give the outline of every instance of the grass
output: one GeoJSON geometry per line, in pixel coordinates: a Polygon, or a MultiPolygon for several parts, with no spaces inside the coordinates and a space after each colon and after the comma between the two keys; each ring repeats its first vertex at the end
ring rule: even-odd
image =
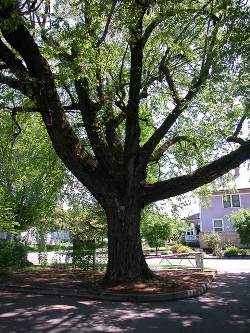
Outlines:
{"type": "Polygon", "coordinates": [[[165,269],[182,269],[195,268],[190,266],[184,265],[148,265],[150,269],[159,269],[159,268],[164,270],[165,269]]]}

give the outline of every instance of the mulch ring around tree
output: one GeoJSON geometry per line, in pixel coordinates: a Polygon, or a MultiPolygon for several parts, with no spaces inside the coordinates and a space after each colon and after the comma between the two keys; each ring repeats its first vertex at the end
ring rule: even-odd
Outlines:
{"type": "Polygon", "coordinates": [[[17,286],[27,288],[37,288],[41,289],[54,288],[86,290],[98,292],[103,291],[124,294],[128,293],[143,294],[165,293],[169,293],[199,288],[209,276],[213,275],[214,272],[209,271],[187,270],[163,270],[155,271],[157,277],[151,281],[140,281],[132,283],[131,282],[125,283],[110,282],[103,280],[105,272],[97,272],[90,270],[86,271],[78,269],[48,269],[30,271],[26,270],[20,271],[14,271],[0,270],[0,284],[7,286],[17,286]]]}

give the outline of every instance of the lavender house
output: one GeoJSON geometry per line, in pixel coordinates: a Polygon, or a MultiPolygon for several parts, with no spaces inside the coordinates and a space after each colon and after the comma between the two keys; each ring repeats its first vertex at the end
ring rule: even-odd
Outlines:
{"type": "Polygon", "coordinates": [[[210,199],[201,198],[200,211],[200,235],[199,239],[201,248],[205,248],[207,246],[202,239],[202,235],[208,232],[215,231],[219,233],[222,239],[221,247],[225,247],[225,246],[229,241],[234,243],[238,247],[247,247],[241,244],[238,234],[231,228],[229,221],[229,217],[231,213],[241,208],[250,208],[250,188],[239,188],[237,193],[233,193],[222,191],[214,192],[210,199]],[[209,205],[204,208],[204,203],[209,205]],[[210,200],[212,202],[206,202],[210,200]]]}

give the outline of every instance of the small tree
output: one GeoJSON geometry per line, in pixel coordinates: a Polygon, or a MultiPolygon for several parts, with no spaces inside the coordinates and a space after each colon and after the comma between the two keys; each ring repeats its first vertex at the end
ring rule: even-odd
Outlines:
{"type": "Polygon", "coordinates": [[[248,209],[240,209],[230,215],[229,220],[231,225],[236,231],[239,234],[240,238],[240,242],[243,244],[250,244],[250,208],[246,208],[248,209]]]}
{"type": "Polygon", "coordinates": [[[172,229],[172,233],[171,237],[173,241],[174,239],[178,244],[181,240],[183,236],[184,238],[185,233],[185,229],[186,229],[184,221],[176,218],[169,218],[169,220],[171,224],[172,229]]]}
{"type": "Polygon", "coordinates": [[[220,235],[216,232],[211,232],[203,235],[203,239],[207,244],[208,246],[212,248],[213,254],[217,250],[221,241],[221,239],[220,235]]]}
{"type": "Polygon", "coordinates": [[[151,213],[147,214],[147,215],[144,219],[141,230],[142,232],[142,237],[145,238],[146,242],[148,243],[150,247],[155,247],[157,255],[159,247],[164,246],[167,239],[171,237],[172,231],[171,225],[169,220],[166,216],[151,212],[151,213]]]}

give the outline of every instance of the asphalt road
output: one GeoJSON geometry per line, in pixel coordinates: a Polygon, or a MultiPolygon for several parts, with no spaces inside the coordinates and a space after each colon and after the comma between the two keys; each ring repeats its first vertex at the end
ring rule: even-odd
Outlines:
{"type": "Polygon", "coordinates": [[[42,333],[99,332],[108,332],[117,333],[124,332],[143,333],[162,332],[181,333],[189,332],[194,333],[233,333],[250,332],[250,260],[218,259],[210,259],[224,269],[206,292],[200,297],[177,301],[133,304],[129,303],[102,301],[95,301],[74,297],[48,296],[34,295],[5,292],[0,292],[0,332],[7,333],[7,332],[16,333],[23,332],[27,333],[36,332],[42,333]]]}
{"type": "MultiPolygon", "coordinates": [[[[218,270],[222,272],[250,272],[250,259],[239,259],[227,258],[215,259],[212,257],[204,259],[204,267],[218,270]]],[[[159,265],[159,269],[161,265],[167,265],[171,263],[174,265],[186,265],[191,267],[196,264],[194,259],[168,259],[168,262],[165,258],[164,260],[160,259],[147,259],[148,264],[159,265]]],[[[66,252],[57,253],[52,251],[47,253],[48,257],[48,263],[52,263],[54,260],[61,263],[65,262],[66,252]]],[[[38,252],[28,253],[28,260],[34,263],[38,263],[38,252]]]]}
{"type": "MultiPolygon", "coordinates": [[[[210,257],[208,258],[204,258],[203,262],[204,268],[208,268],[222,272],[229,272],[233,273],[248,272],[250,273],[250,257],[249,259],[233,258],[216,258],[210,257]]],[[[174,265],[186,265],[191,267],[195,264],[194,259],[168,259],[168,261],[165,259],[149,259],[147,260],[148,264],[160,265],[156,268],[160,268],[161,265],[167,265],[171,263],[174,265]]],[[[250,333],[250,329],[249,332],[250,333]]]]}

